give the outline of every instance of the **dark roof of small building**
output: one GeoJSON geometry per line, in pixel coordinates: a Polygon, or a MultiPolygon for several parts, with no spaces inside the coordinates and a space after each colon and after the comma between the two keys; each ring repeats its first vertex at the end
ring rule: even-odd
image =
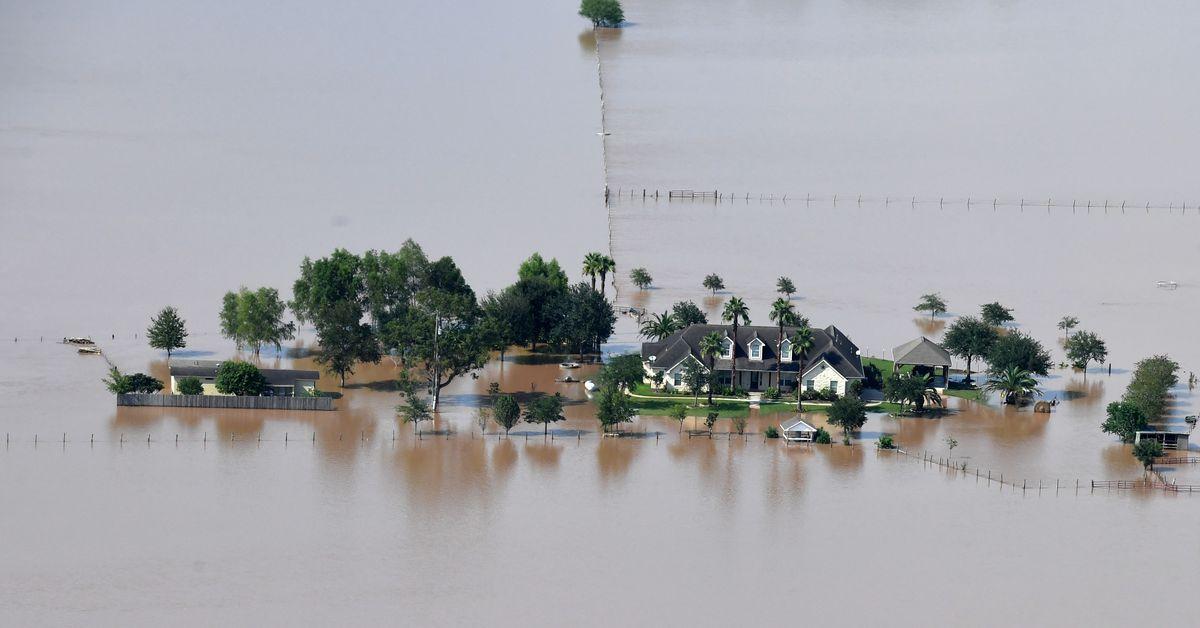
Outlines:
{"type": "Polygon", "coordinates": [[[922,336],[899,346],[893,349],[893,357],[896,364],[927,366],[952,366],[951,356],[946,349],[922,336]]]}
{"type": "MultiPolygon", "coordinates": [[[[652,368],[668,369],[690,356],[707,366],[707,361],[700,353],[700,340],[710,332],[715,332],[727,339],[733,329],[728,325],[694,324],[657,342],[643,343],[641,352],[644,362],[654,357],[652,368]]],[[[823,360],[846,378],[863,378],[864,374],[857,346],[842,332],[831,324],[824,329],[812,328],[813,346],[804,354],[805,369],[823,360]]],[[[776,347],[779,338],[779,328],[772,326],[739,326],[734,357],[738,370],[775,371],[777,362],[776,347]],[[756,338],[764,343],[762,360],[749,360],[748,344],[756,338]]],[[[782,361],[781,371],[796,372],[800,364],[794,359],[782,361]]],[[[730,370],[730,360],[718,358],[715,363],[716,370],[730,370]]],[[[790,338],[798,328],[784,326],[784,339],[790,338]]]]}
{"type": "MultiPolygon", "coordinates": [[[[208,378],[215,377],[217,368],[223,362],[212,360],[199,360],[173,359],[169,362],[169,372],[171,377],[199,377],[208,378]]],[[[296,380],[319,380],[319,372],[314,370],[274,369],[260,369],[268,384],[274,386],[293,386],[296,380]]]]}

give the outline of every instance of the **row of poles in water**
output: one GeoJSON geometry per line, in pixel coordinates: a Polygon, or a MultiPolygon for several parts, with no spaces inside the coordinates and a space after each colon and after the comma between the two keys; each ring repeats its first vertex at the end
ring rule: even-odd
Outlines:
{"type": "Polygon", "coordinates": [[[1178,208],[1185,214],[1190,208],[1200,213],[1200,204],[1177,203],[1159,204],[1148,202],[1113,201],[1073,200],[1069,204],[1048,198],[1044,201],[1021,198],[1017,200],[994,198],[959,197],[953,198],[940,197],[936,199],[913,196],[895,196],[873,197],[858,195],[847,197],[835,194],[830,197],[814,196],[807,194],[802,197],[788,194],[739,193],[725,192],[715,189],[710,191],[686,190],[663,190],[645,188],[619,189],[615,191],[605,188],[605,201],[629,199],[633,200],[702,201],[725,202],[748,201],[817,204],[831,204],[835,207],[848,202],[860,207],[865,203],[889,207],[893,205],[910,207],[936,205],[940,208],[948,206],[963,206],[969,210],[976,207],[996,209],[1003,207],[1052,209],[1070,207],[1072,211],[1102,209],[1106,212],[1119,209],[1123,214],[1130,210],[1167,210],[1171,212],[1178,208]]]}

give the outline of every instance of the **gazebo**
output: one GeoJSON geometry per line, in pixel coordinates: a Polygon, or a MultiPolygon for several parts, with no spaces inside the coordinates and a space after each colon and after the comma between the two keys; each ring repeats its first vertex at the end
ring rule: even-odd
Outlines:
{"type": "Polygon", "coordinates": [[[952,361],[949,352],[941,346],[923,336],[893,348],[893,373],[897,372],[901,366],[908,365],[915,367],[920,370],[928,370],[934,374],[934,388],[944,389],[948,384],[948,376],[952,361]],[[941,371],[940,378],[936,374],[936,369],[940,367],[941,371]]]}

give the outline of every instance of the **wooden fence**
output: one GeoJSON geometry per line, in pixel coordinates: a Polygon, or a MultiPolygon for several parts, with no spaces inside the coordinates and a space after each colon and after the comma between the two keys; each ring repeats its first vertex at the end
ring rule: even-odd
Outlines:
{"type": "Polygon", "coordinates": [[[329,397],[252,396],[186,395],[137,394],[117,394],[117,406],[145,406],[191,408],[234,409],[283,410],[296,411],[334,411],[333,399],[329,397]]]}

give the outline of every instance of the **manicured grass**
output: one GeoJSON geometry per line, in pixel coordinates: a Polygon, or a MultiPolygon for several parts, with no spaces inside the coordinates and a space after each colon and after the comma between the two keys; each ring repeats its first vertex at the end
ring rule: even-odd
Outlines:
{"type": "Polygon", "coordinates": [[[983,403],[987,402],[987,396],[985,392],[979,389],[971,389],[949,388],[943,393],[947,396],[955,397],[983,403]]]}
{"type": "MultiPolygon", "coordinates": [[[[648,416],[663,416],[668,415],[673,407],[679,405],[686,405],[689,416],[703,417],[713,410],[719,411],[721,418],[740,417],[748,416],[750,412],[749,403],[740,402],[716,401],[713,406],[706,406],[702,397],[700,406],[696,407],[691,406],[692,398],[688,398],[677,401],[669,399],[642,399],[634,398],[630,400],[640,414],[648,416]]],[[[794,404],[786,403],[763,403],[760,407],[760,413],[767,414],[785,412],[794,409],[794,404]]]]}
{"type": "MultiPolygon", "coordinates": [[[[882,375],[885,379],[892,374],[893,365],[893,361],[881,358],[867,357],[862,357],[861,361],[865,369],[868,364],[871,364],[878,368],[882,375]]],[[[899,372],[902,374],[911,372],[913,368],[911,365],[905,365],[900,367],[899,372]]]]}

